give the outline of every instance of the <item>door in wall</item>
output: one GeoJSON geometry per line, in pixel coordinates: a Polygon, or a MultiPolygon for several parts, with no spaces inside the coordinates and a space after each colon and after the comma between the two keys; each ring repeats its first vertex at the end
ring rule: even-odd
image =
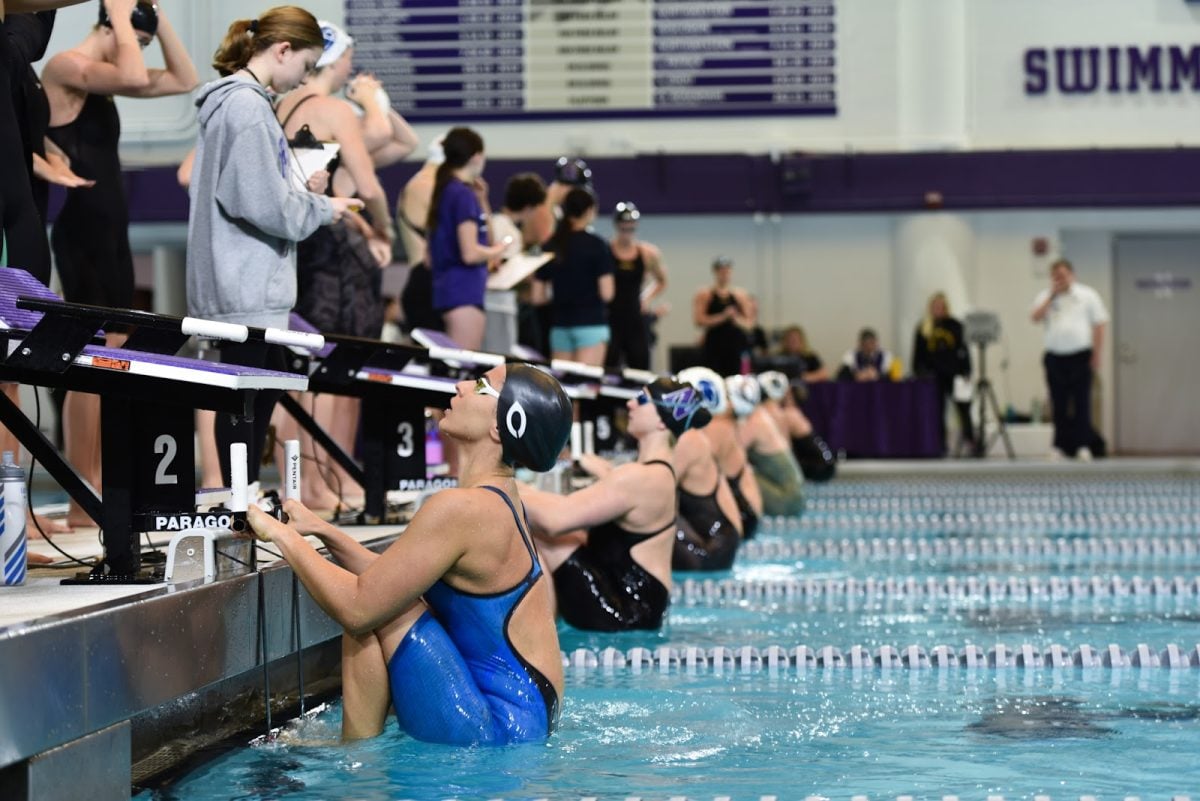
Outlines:
{"type": "Polygon", "coordinates": [[[1118,236],[1115,243],[1114,310],[1111,339],[1114,348],[1116,452],[1128,455],[1197,455],[1200,451],[1200,370],[1196,366],[1200,349],[1200,236],[1160,235],[1118,236]]]}

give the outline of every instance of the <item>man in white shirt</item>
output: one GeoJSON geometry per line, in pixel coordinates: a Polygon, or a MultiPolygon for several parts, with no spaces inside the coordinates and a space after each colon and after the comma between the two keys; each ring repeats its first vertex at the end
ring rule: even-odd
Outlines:
{"type": "Polygon", "coordinates": [[[1091,420],[1091,392],[1093,375],[1098,366],[1105,328],[1110,316],[1096,290],[1076,282],[1071,262],[1059,258],[1050,268],[1051,287],[1041,291],[1035,300],[1031,316],[1033,321],[1044,325],[1044,365],[1052,402],[1054,423],[1054,446],[1057,452],[1084,460],[1091,459],[1090,443],[1095,435],[1091,420]]]}

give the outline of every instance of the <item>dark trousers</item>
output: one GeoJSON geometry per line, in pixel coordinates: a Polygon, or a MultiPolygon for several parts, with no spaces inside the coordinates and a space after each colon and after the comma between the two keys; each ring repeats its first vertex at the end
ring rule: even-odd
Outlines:
{"type": "Polygon", "coordinates": [[[945,420],[946,402],[953,402],[958,419],[960,436],[963,442],[974,443],[974,436],[970,402],[960,402],[953,399],[953,390],[954,376],[937,374],[936,378],[941,396],[941,413],[939,417],[939,424],[942,435],[943,447],[948,447],[948,441],[946,435],[945,420]]]}
{"type": "MultiPolygon", "coordinates": [[[[269,426],[274,407],[282,394],[282,390],[261,390],[256,393],[252,419],[247,420],[223,413],[216,414],[215,435],[223,480],[228,485],[231,479],[230,464],[230,445],[236,441],[247,444],[247,480],[252,483],[258,479],[269,426]]],[[[262,342],[228,343],[221,344],[220,355],[222,363],[286,372],[286,356],[283,347],[262,342]]]]}
{"type": "Polygon", "coordinates": [[[606,352],[605,367],[614,370],[623,366],[636,369],[649,370],[649,349],[648,332],[645,318],[639,313],[629,317],[623,315],[610,317],[610,339],[606,352]]]}
{"type": "Polygon", "coordinates": [[[1088,349],[1073,354],[1061,355],[1049,353],[1044,354],[1044,366],[1051,399],[1054,427],[1054,446],[1069,456],[1074,456],[1079,448],[1089,446],[1093,433],[1091,418],[1091,394],[1093,373],[1091,366],[1092,349],[1088,349]]]}

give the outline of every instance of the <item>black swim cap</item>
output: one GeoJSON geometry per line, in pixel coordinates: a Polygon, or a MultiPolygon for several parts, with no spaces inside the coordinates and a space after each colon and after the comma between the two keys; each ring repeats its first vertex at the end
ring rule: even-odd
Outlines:
{"type": "Polygon", "coordinates": [[[640,217],[640,213],[636,205],[630,201],[623,201],[617,203],[614,210],[614,223],[637,221],[640,217]]]}
{"type": "Polygon", "coordinates": [[[563,184],[581,187],[590,187],[592,173],[584,160],[579,158],[570,159],[564,155],[557,160],[555,168],[555,181],[563,184]]]}
{"type": "MultiPolygon", "coordinates": [[[[131,12],[131,24],[134,29],[148,34],[152,37],[156,35],[158,24],[157,4],[143,0],[139,0],[131,12]]],[[[104,0],[101,0],[100,5],[98,24],[111,28],[111,21],[104,0]]]]}
{"type": "Polygon", "coordinates": [[[711,414],[704,406],[704,399],[702,394],[690,384],[680,382],[667,378],[660,378],[647,386],[647,390],[664,425],[677,437],[689,429],[705,427],[711,420],[711,414]]]}
{"type": "Polygon", "coordinates": [[[572,404],[557,379],[537,368],[524,363],[509,363],[506,367],[506,375],[497,406],[497,421],[502,447],[502,457],[506,464],[523,466],[538,472],[545,472],[554,466],[570,435],[573,413],[572,404]]]}

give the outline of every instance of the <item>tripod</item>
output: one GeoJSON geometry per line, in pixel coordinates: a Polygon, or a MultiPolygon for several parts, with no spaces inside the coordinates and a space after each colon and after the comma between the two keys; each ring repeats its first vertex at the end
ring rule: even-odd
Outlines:
{"type": "Polygon", "coordinates": [[[974,456],[982,458],[987,454],[996,437],[1002,438],[1009,459],[1015,459],[1015,454],[999,404],[986,371],[986,349],[988,342],[978,340],[978,378],[975,385],[975,395],[978,400],[978,430],[976,439],[974,456]],[[986,422],[989,406],[997,424],[997,432],[989,438],[986,433],[986,422]]]}

